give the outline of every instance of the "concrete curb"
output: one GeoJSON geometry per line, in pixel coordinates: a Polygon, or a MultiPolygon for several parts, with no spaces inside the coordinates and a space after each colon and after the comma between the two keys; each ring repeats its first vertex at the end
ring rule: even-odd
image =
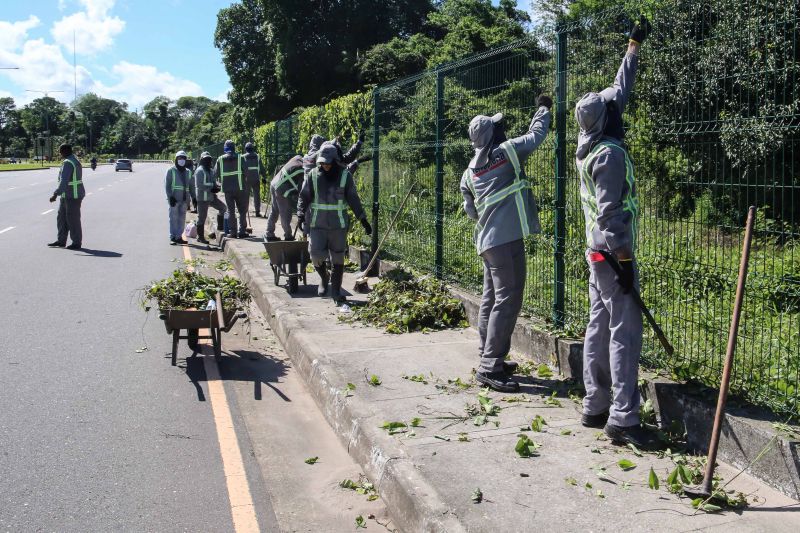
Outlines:
{"type": "MultiPolygon", "coordinates": [[[[747,468],[751,475],[793,499],[800,501],[800,442],[788,438],[778,433],[771,423],[781,421],[773,414],[758,408],[736,408],[729,405],[726,409],[718,455],[719,459],[739,468],[747,467],[771,441],[775,441],[761,459],[747,468]]],[[[716,391],[709,391],[710,401],[691,392],[690,387],[661,378],[648,382],[646,397],[652,400],[656,411],[665,425],[676,419],[686,428],[688,445],[700,453],[707,453],[715,410],[716,391]]],[[[582,363],[583,341],[579,339],[561,338],[545,330],[544,326],[529,319],[519,318],[512,337],[512,349],[537,363],[549,364],[565,377],[582,381],[582,363]]],[[[477,316],[480,303],[480,297],[448,285],[451,293],[463,303],[470,325],[477,328],[477,316]]],[[[381,273],[397,267],[393,262],[382,260],[380,264],[381,273]]],[[[349,254],[352,261],[357,262],[359,255],[358,248],[352,246],[349,254]]]]}
{"type": "Polygon", "coordinates": [[[403,531],[426,532],[464,532],[465,528],[432,487],[418,471],[408,456],[395,440],[371,424],[362,423],[368,416],[369,411],[358,396],[347,396],[344,391],[347,383],[325,355],[325,350],[304,336],[301,324],[288,307],[291,298],[283,288],[272,285],[267,275],[266,265],[247,255],[236,241],[226,241],[225,252],[234,265],[241,278],[251,289],[254,299],[298,371],[304,379],[321,411],[351,455],[362,467],[366,475],[374,482],[391,513],[393,520],[403,531]]]}

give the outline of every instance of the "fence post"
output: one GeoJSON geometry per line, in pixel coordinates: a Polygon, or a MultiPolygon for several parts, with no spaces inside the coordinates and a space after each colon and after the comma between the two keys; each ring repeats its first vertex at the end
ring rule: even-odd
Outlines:
{"type": "Polygon", "coordinates": [[[443,253],[444,249],[443,236],[444,209],[443,205],[444,185],[444,82],[445,78],[444,71],[437,69],[436,88],[436,128],[435,151],[435,255],[434,274],[439,279],[443,278],[443,253]]]}
{"type": "Polygon", "coordinates": [[[373,175],[372,190],[372,220],[371,253],[374,254],[378,247],[379,213],[380,180],[379,163],[380,127],[379,123],[380,103],[380,89],[376,86],[373,90],[373,131],[372,154],[373,175]]]}
{"type": "Polygon", "coordinates": [[[553,321],[557,329],[563,328],[565,323],[565,273],[566,207],[566,110],[567,88],[567,33],[558,27],[557,32],[556,59],[556,118],[555,159],[555,209],[554,244],[553,321]]]}

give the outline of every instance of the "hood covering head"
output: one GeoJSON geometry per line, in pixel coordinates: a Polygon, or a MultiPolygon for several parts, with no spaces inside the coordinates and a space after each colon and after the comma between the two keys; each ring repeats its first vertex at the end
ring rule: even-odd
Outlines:
{"type": "Polygon", "coordinates": [[[613,101],[617,92],[612,88],[608,88],[598,93],[591,92],[584,95],[578,102],[575,109],[575,116],[580,129],[576,154],[579,159],[586,157],[594,144],[601,139],[604,134],[608,117],[607,104],[613,101]]]}
{"type": "Polygon", "coordinates": [[[212,159],[213,159],[210,153],[206,151],[202,152],[199,160],[200,164],[204,166],[210,166],[212,159]]]}
{"type": "Polygon", "coordinates": [[[314,134],[311,138],[309,145],[309,153],[318,151],[322,145],[326,142],[326,139],[322,136],[318,134],[314,134]]]}
{"type": "Polygon", "coordinates": [[[227,153],[233,153],[235,150],[235,146],[233,141],[231,140],[226,140],[224,144],[224,152],[227,153]]]}
{"type": "Polygon", "coordinates": [[[469,168],[479,168],[485,166],[488,162],[490,153],[492,149],[495,131],[495,125],[500,124],[503,118],[502,112],[491,116],[478,115],[471,120],[468,130],[469,138],[474,149],[475,153],[469,164],[469,168]]]}
{"type": "Polygon", "coordinates": [[[178,162],[177,161],[179,158],[188,159],[188,157],[185,151],[181,150],[177,152],[174,157],[174,162],[178,162]]]}
{"type": "Polygon", "coordinates": [[[252,142],[249,142],[245,144],[245,151],[249,153],[252,153],[255,149],[255,148],[252,142]]]}
{"type": "Polygon", "coordinates": [[[340,159],[338,150],[334,144],[330,142],[325,142],[320,147],[317,155],[316,164],[330,164],[339,163],[340,159]]]}

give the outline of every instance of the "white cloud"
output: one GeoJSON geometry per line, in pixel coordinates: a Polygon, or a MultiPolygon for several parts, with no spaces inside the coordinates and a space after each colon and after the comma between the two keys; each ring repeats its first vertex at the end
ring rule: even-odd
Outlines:
{"type": "Polygon", "coordinates": [[[229,100],[228,96],[229,92],[229,91],[233,89],[229,86],[228,88],[219,94],[211,99],[220,102],[228,102],[229,100]]]}
{"type": "Polygon", "coordinates": [[[140,108],[156,96],[163,95],[175,99],[181,96],[203,96],[203,90],[198,84],[192,81],[175,77],[171,73],[158,70],[155,66],[134,64],[124,61],[115,65],[112,69],[112,74],[119,80],[116,84],[109,86],[97,83],[94,91],[104,96],[127,102],[131,108],[140,108]]]}
{"type": "Polygon", "coordinates": [[[40,24],[40,20],[35,16],[31,15],[27,20],[15,22],[0,21],[0,35],[2,35],[2,39],[0,39],[0,50],[11,51],[17,50],[26,40],[28,32],[40,24]]]}
{"type": "Polygon", "coordinates": [[[113,45],[114,38],[125,29],[125,22],[118,17],[110,15],[110,11],[114,6],[116,0],[79,0],[85,9],[64,17],[52,25],[51,32],[55,41],[71,54],[73,47],[73,35],[76,52],[83,55],[91,55],[109,48],[113,45]]]}

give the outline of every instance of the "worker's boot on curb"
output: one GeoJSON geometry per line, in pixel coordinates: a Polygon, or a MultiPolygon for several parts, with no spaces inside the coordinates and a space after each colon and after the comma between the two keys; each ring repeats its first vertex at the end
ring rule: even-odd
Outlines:
{"type": "Polygon", "coordinates": [[[331,296],[337,306],[338,305],[345,302],[346,300],[345,296],[341,294],[341,286],[343,278],[344,268],[344,264],[336,264],[332,266],[331,281],[331,296]]]}
{"type": "Polygon", "coordinates": [[[477,382],[499,392],[519,392],[519,384],[508,376],[504,371],[497,371],[495,372],[477,372],[475,378],[477,382]]]}
{"type": "Polygon", "coordinates": [[[605,427],[609,416],[609,412],[605,410],[605,412],[597,414],[590,415],[590,414],[583,413],[581,417],[581,424],[585,427],[600,429],[605,427]]]}
{"type": "Polygon", "coordinates": [[[275,242],[280,241],[280,237],[279,239],[278,237],[273,235],[274,236],[267,236],[265,239],[266,242],[275,242]]]}
{"type": "Polygon", "coordinates": [[[323,297],[327,295],[329,284],[330,277],[327,269],[327,265],[324,261],[320,266],[315,266],[316,271],[320,277],[320,283],[318,287],[318,296],[323,297]]]}
{"type": "Polygon", "coordinates": [[[509,376],[510,376],[516,373],[519,365],[516,361],[506,360],[503,363],[503,371],[509,376]]]}
{"type": "Polygon", "coordinates": [[[607,423],[604,428],[604,432],[611,440],[614,444],[632,444],[637,448],[647,451],[657,450],[662,447],[661,443],[652,432],[639,425],[624,427],[607,423]]]}

